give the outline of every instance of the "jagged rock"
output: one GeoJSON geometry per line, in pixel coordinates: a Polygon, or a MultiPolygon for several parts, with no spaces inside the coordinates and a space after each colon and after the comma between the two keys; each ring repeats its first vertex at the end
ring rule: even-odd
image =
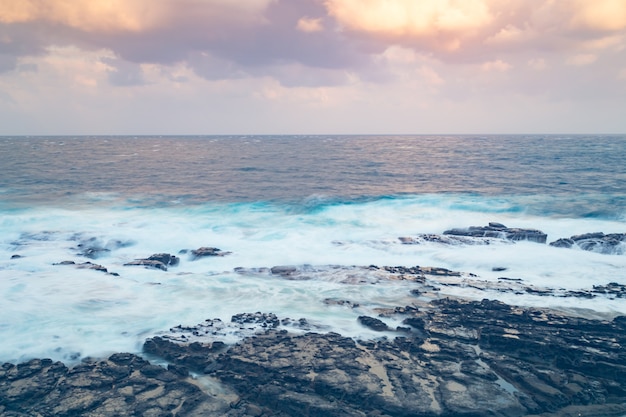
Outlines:
{"type": "Polygon", "coordinates": [[[259,325],[264,328],[274,328],[278,326],[280,322],[278,318],[275,314],[271,313],[265,313],[257,312],[255,313],[244,313],[233,315],[231,318],[231,322],[236,323],[243,325],[252,324],[259,325]]]}
{"type": "MultiPolygon", "coordinates": [[[[194,356],[199,360],[194,365],[197,371],[204,371],[235,389],[241,398],[276,415],[357,416],[373,415],[410,416],[484,415],[514,417],[531,414],[567,412],[574,409],[592,411],[599,415],[626,414],[626,355],[624,351],[626,318],[618,317],[611,321],[590,320],[567,316],[542,309],[527,309],[511,306],[498,301],[465,302],[457,300],[441,299],[432,302],[428,308],[400,307],[387,311],[386,316],[399,315],[412,330],[392,340],[355,341],[335,333],[294,335],[277,328],[271,328],[218,353],[209,344],[172,344],[169,358],[194,356]]],[[[263,314],[242,315],[244,322],[262,320],[263,314]]]]}
{"type": "Polygon", "coordinates": [[[386,323],[379,319],[367,316],[359,316],[358,319],[359,323],[366,327],[367,327],[375,331],[386,331],[391,330],[386,323]]]}
{"type": "Polygon", "coordinates": [[[179,264],[180,260],[179,258],[175,256],[168,253],[157,253],[159,254],[154,254],[147,258],[145,259],[159,261],[165,265],[166,266],[176,266],[179,264]]]}
{"type": "Polygon", "coordinates": [[[5,364],[0,367],[0,416],[82,416],[103,417],[115,415],[160,415],[199,416],[213,415],[236,416],[241,414],[232,411],[229,404],[236,396],[226,390],[222,396],[211,396],[201,390],[189,377],[152,364],[137,356],[129,354],[114,354],[108,360],[88,361],[69,368],[63,364],[46,359],[35,359],[19,365],[5,364]]]}
{"type": "Polygon", "coordinates": [[[226,256],[232,252],[227,252],[217,248],[211,247],[201,247],[191,251],[192,257],[192,261],[202,257],[215,257],[215,256],[219,257],[226,256]]]}
{"type": "Polygon", "coordinates": [[[575,247],[583,250],[606,254],[616,254],[620,255],[626,253],[626,233],[621,233],[605,234],[600,232],[572,236],[569,238],[562,238],[550,243],[551,246],[563,248],[573,248],[575,247]]]}
{"type": "Polygon", "coordinates": [[[143,259],[136,259],[138,260],[131,261],[124,264],[124,266],[143,266],[148,268],[157,269],[164,271],[167,271],[167,266],[162,262],[157,260],[143,259]]]}
{"type": "Polygon", "coordinates": [[[514,241],[526,240],[538,243],[546,243],[547,235],[539,230],[533,229],[509,228],[499,223],[492,222],[487,226],[477,227],[479,226],[472,226],[468,228],[457,228],[445,231],[444,230],[444,235],[460,236],[484,238],[499,238],[514,241]]]}
{"type": "Polygon", "coordinates": [[[426,243],[437,243],[447,245],[489,245],[497,242],[499,243],[507,240],[499,236],[489,238],[481,236],[479,237],[472,237],[456,235],[448,235],[450,236],[435,234],[419,234],[413,237],[399,237],[400,243],[407,245],[418,245],[426,243]]]}
{"type": "Polygon", "coordinates": [[[154,254],[147,258],[139,259],[125,263],[124,266],[144,266],[150,268],[166,271],[168,266],[175,266],[179,264],[179,258],[173,255],[166,253],[157,253],[159,254],[154,254]]]}
{"type": "Polygon", "coordinates": [[[349,300],[344,300],[331,298],[327,298],[323,300],[324,304],[334,306],[344,306],[352,309],[358,307],[359,307],[359,303],[355,303],[349,300]]]}
{"type": "MultiPolygon", "coordinates": [[[[78,264],[73,261],[63,261],[58,263],[54,263],[53,265],[71,265],[78,269],[87,269],[99,271],[107,273],[109,273],[106,267],[102,266],[103,265],[95,264],[90,262],[78,263],[78,264]]],[[[113,275],[117,275],[118,274],[112,273],[109,274],[113,275]]]]}

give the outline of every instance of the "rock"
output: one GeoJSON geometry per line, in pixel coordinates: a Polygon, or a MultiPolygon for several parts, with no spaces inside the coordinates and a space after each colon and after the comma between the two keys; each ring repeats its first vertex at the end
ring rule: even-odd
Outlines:
{"type": "Polygon", "coordinates": [[[5,364],[0,368],[0,414],[4,416],[70,416],[86,415],[96,417],[116,415],[164,415],[198,416],[213,415],[236,416],[229,406],[232,396],[226,388],[223,396],[211,396],[204,392],[188,377],[151,364],[138,356],[127,354],[115,354],[108,359],[88,361],[69,368],[59,362],[35,359],[19,365],[5,364]]]}
{"type": "Polygon", "coordinates": [[[376,318],[366,316],[359,316],[358,319],[359,323],[366,327],[367,327],[375,331],[387,331],[391,329],[381,320],[376,318]]]}
{"type": "Polygon", "coordinates": [[[176,266],[179,264],[180,260],[179,258],[175,256],[168,253],[157,253],[159,254],[154,254],[147,258],[147,260],[153,260],[158,261],[162,263],[166,266],[176,266]]]}
{"type": "Polygon", "coordinates": [[[139,259],[134,260],[124,264],[124,266],[143,266],[149,268],[157,269],[162,270],[167,272],[168,266],[175,266],[179,264],[179,258],[173,255],[166,253],[161,253],[157,254],[154,254],[147,258],[139,259]]]}
{"type": "Polygon", "coordinates": [[[270,269],[271,273],[275,275],[288,276],[289,276],[297,272],[297,267],[295,266],[288,265],[284,265],[282,266],[275,266],[270,269]]]}
{"type": "Polygon", "coordinates": [[[562,238],[550,243],[551,246],[562,248],[578,248],[583,250],[606,254],[615,254],[620,255],[626,253],[626,233],[621,233],[605,234],[601,232],[597,232],[593,233],[572,236],[569,238],[562,238]]]}
{"type": "Polygon", "coordinates": [[[124,266],[143,266],[148,268],[157,269],[164,271],[167,271],[167,266],[160,261],[156,260],[144,259],[136,259],[138,260],[131,261],[124,264],[124,266]]]}
{"type": "Polygon", "coordinates": [[[499,238],[514,241],[518,241],[525,240],[538,243],[546,243],[547,235],[539,230],[533,229],[509,228],[499,223],[489,223],[489,225],[481,227],[473,226],[462,229],[453,229],[444,231],[444,235],[460,236],[484,238],[499,238]]]}
{"type": "MultiPolygon", "coordinates": [[[[77,264],[73,261],[63,261],[58,263],[54,263],[53,265],[73,265],[75,268],[80,269],[87,269],[99,271],[107,273],[109,273],[106,267],[105,267],[101,265],[92,263],[88,261],[88,262],[81,263],[77,264]]],[[[117,275],[118,274],[112,273],[109,274],[113,275],[117,275]]]]}
{"type": "Polygon", "coordinates": [[[324,304],[334,306],[342,306],[347,307],[353,309],[359,307],[359,303],[355,303],[349,300],[345,300],[332,298],[327,298],[323,300],[324,304]]]}
{"type": "Polygon", "coordinates": [[[279,319],[275,314],[271,313],[265,313],[257,312],[255,313],[244,313],[233,315],[231,318],[231,322],[236,323],[243,325],[252,324],[259,325],[264,328],[273,328],[277,327],[280,323],[279,319]]]}
{"type": "Polygon", "coordinates": [[[19,259],[23,257],[24,256],[22,256],[18,254],[13,254],[15,255],[12,255],[10,259],[19,259]]]}
{"type": "Polygon", "coordinates": [[[213,257],[217,256],[219,257],[226,256],[232,252],[225,252],[220,249],[212,247],[201,247],[191,251],[192,257],[192,261],[202,257],[213,257]]]}
{"type": "MultiPolygon", "coordinates": [[[[218,353],[211,346],[200,343],[171,343],[170,360],[189,362],[189,354],[198,359],[194,366],[235,389],[240,398],[235,409],[246,408],[240,404],[253,403],[270,415],[300,415],[355,416],[376,415],[402,416],[417,415],[441,416],[456,415],[484,415],[511,417],[580,409],[607,415],[626,411],[626,355],[624,351],[626,318],[618,317],[611,321],[591,320],[568,316],[543,309],[520,308],[491,300],[474,302],[446,299],[439,299],[420,309],[409,306],[386,309],[385,317],[399,316],[412,329],[391,340],[355,341],[335,333],[309,333],[297,335],[272,327],[218,353]]],[[[257,313],[233,316],[241,323],[273,320],[273,316],[257,313]]],[[[388,329],[385,323],[373,317],[363,316],[358,320],[377,329],[388,329]]]]}

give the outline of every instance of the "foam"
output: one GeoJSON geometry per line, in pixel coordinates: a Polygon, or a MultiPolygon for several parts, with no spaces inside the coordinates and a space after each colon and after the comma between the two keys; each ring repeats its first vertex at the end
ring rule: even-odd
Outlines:
{"type": "MultiPolygon", "coordinates": [[[[416,300],[409,295],[411,284],[404,282],[386,282],[333,266],[370,265],[437,266],[478,275],[479,279],[496,282],[499,277],[521,278],[526,285],[577,290],[611,282],[626,284],[626,256],[612,256],[527,242],[481,246],[402,245],[397,237],[426,233],[440,233],[449,228],[500,222],[510,227],[536,228],[548,233],[548,241],[592,231],[623,232],[626,227],[622,221],[593,218],[559,218],[526,214],[500,198],[474,197],[464,203],[460,197],[430,195],[346,203],[313,202],[304,210],[294,210],[294,206],[266,203],[183,205],[155,208],[123,203],[115,198],[89,198],[93,204],[6,210],[0,220],[3,232],[0,242],[0,339],[0,361],[18,361],[34,357],[47,357],[67,361],[119,351],[139,352],[144,339],[179,324],[192,325],[213,318],[228,320],[236,313],[262,311],[293,319],[305,318],[323,329],[355,337],[381,337],[357,324],[358,314],[376,315],[377,309],[409,304],[416,300]],[[293,280],[265,273],[234,273],[236,267],[253,268],[289,265],[313,265],[316,269],[307,280],[293,280]],[[165,251],[181,257],[181,264],[166,272],[122,265],[129,261],[165,251]],[[79,256],[78,244],[91,238],[102,245],[120,241],[100,258],[92,260],[79,256]],[[214,246],[233,254],[191,261],[188,254],[178,254],[180,249],[195,249],[202,246],[214,246]],[[99,263],[120,277],[55,263],[66,260],[99,263]],[[355,309],[328,305],[322,301],[327,298],[350,300],[360,305],[355,309]],[[493,271],[493,267],[505,267],[506,271],[493,271]],[[23,257],[10,259],[16,253],[23,257]]],[[[497,298],[509,303],[571,310],[582,308],[605,314],[626,314],[626,304],[622,300],[561,298],[483,291],[466,287],[441,288],[444,294],[474,298],[497,298]]]]}

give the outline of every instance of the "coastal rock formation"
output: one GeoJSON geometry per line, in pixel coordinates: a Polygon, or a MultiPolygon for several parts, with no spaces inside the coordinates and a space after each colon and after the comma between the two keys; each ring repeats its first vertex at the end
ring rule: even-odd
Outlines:
{"type": "Polygon", "coordinates": [[[538,243],[546,243],[547,234],[535,229],[509,228],[501,223],[491,222],[486,226],[472,226],[468,228],[457,228],[446,231],[442,234],[446,235],[472,237],[485,238],[500,238],[512,241],[520,241],[525,240],[538,243]]]}
{"type": "Polygon", "coordinates": [[[144,266],[148,268],[159,269],[167,272],[168,266],[175,266],[179,264],[179,258],[173,255],[166,253],[160,253],[158,254],[154,254],[147,258],[141,259],[137,259],[124,264],[124,266],[144,266]]]}
{"type": "Polygon", "coordinates": [[[619,233],[605,234],[600,232],[572,236],[569,238],[562,238],[550,243],[551,246],[563,248],[577,248],[588,251],[596,252],[604,254],[615,254],[620,255],[626,253],[626,233],[619,233]]]}
{"type": "Polygon", "coordinates": [[[96,259],[107,255],[113,250],[130,246],[134,243],[128,241],[126,242],[118,240],[111,240],[104,244],[98,239],[94,237],[81,240],[77,247],[81,251],[77,254],[91,259],[96,259]]]}
{"type": "MultiPolygon", "coordinates": [[[[336,333],[293,333],[281,327],[284,321],[272,314],[246,313],[233,316],[232,325],[236,327],[256,326],[257,332],[230,346],[218,341],[175,340],[157,337],[147,340],[143,348],[149,358],[169,362],[167,369],[132,354],[116,354],[104,360],[89,360],[68,369],[63,363],[36,359],[19,365],[5,364],[0,367],[0,415],[15,416],[83,415],[88,416],[128,415],[181,416],[221,415],[228,416],[415,416],[471,416],[484,415],[510,417],[537,415],[556,417],[582,415],[617,416],[626,414],[626,316],[609,320],[593,320],[569,316],[544,309],[514,307],[497,301],[468,301],[438,299],[421,308],[410,306],[381,310],[381,318],[401,319],[407,327],[393,339],[355,340],[336,333]],[[198,375],[196,379],[189,378],[189,370],[198,375]]],[[[362,316],[354,319],[373,325],[384,323],[381,319],[362,316]]]]}
{"type": "Polygon", "coordinates": [[[92,263],[88,261],[83,263],[76,263],[73,261],[63,261],[58,263],[54,263],[53,265],[69,265],[73,266],[78,269],[85,269],[94,270],[106,273],[112,275],[117,276],[120,274],[108,272],[107,268],[101,265],[92,263]]]}
{"type": "Polygon", "coordinates": [[[192,260],[195,260],[204,257],[212,257],[219,256],[217,257],[226,256],[232,252],[223,251],[220,249],[213,247],[200,247],[199,249],[191,250],[192,260]]]}
{"type": "MultiPolygon", "coordinates": [[[[618,317],[610,321],[590,320],[568,316],[542,309],[523,309],[495,301],[467,302],[441,298],[432,302],[427,308],[399,307],[381,313],[381,317],[402,318],[407,329],[393,340],[356,341],[335,333],[315,333],[295,334],[280,328],[277,321],[260,333],[246,338],[230,348],[218,343],[181,343],[160,338],[149,339],[144,346],[147,352],[215,378],[235,390],[242,399],[265,408],[267,415],[354,416],[378,415],[399,416],[423,415],[436,416],[463,416],[484,415],[512,417],[546,413],[551,416],[582,415],[593,412],[597,415],[620,415],[626,413],[626,354],[623,347],[626,342],[626,317],[618,317]]],[[[367,326],[386,328],[383,320],[362,316],[356,319],[367,326]]],[[[260,313],[240,317],[264,317],[260,313]]]]}
{"type": "Polygon", "coordinates": [[[132,354],[120,353],[103,360],[87,361],[70,368],[59,362],[36,359],[17,365],[5,364],[0,367],[0,416],[78,416],[105,417],[116,415],[155,416],[201,416],[214,415],[239,416],[244,414],[231,409],[231,403],[239,399],[227,390],[222,396],[212,396],[203,391],[196,382],[189,378],[187,370],[175,365],[163,368],[132,354]]]}
{"type": "MultiPolygon", "coordinates": [[[[0,416],[113,415],[180,416],[222,415],[231,417],[258,416],[379,416],[404,417],[419,415],[433,417],[466,416],[519,417],[536,415],[559,417],[583,415],[626,416],[626,317],[588,319],[540,308],[518,307],[491,300],[472,301],[444,298],[436,286],[471,286],[474,290],[525,292],[546,296],[626,298],[626,286],[615,282],[574,293],[562,290],[529,286],[520,279],[503,277],[494,282],[479,280],[476,276],[440,268],[369,265],[360,267],[298,266],[292,274],[306,276],[329,274],[363,285],[402,280],[407,282],[407,301],[416,296],[412,305],[369,308],[345,299],[319,298],[328,309],[341,309],[377,338],[359,341],[328,330],[325,324],[304,319],[291,319],[264,312],[234,314],[229,321],[214,319],[190,326],[179,325],[144,342],[144,358],[125,353],[112,355],[107,359],[87,359],[73,367],[41,358],[17,365],[5,364],[0,367],[0,416]],[[155,363],[168,363],[167,369],[155,363]]],[[[275,279],[293,279],[265,268],[237,270],[241,273],[275,275],[275,279]]]]}

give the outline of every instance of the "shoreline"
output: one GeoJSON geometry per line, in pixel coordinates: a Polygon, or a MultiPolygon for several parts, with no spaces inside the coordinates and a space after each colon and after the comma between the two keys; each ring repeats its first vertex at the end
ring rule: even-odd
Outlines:
{"type": "MultiPolygon", "coordinates": [[[[356,340],[325,330],[316,323],[259,312],[234,315],[229,323],[211,319],[197,325],[181,325],[145,341],[142,356],[120,352],[105,358],[88,358],[73,366],[38,358],[18,365],[5,364],[0,367],[0,416],[67,415],[103,416],[119,414],[188,416],[213,415],[238,416],[406,416],[410,415],[453,416],[493,415],[502,417],[593,415],[626,415],[626,352],[626,316],[617,316],[609,320],[592,319],[544,308],[520,307],[486,299],[479,301],[441,296],[434,282],[458,285],[461,278],[473,286],[480,285],[471,276],[461,277],[458,273],[440,268],[364,267],[409,283],[415,304],[378,309],[375,315],[357,317],[360,325],[381,335],[373,340],[356,340]],[[239,342],[229,346],[220,340],[228,329],[237,329],[243,336],[239,342]]],[[[335,308],[356,308],[352,301],[328,299],[324,301],[335,308]]],[[[504,287],[518,292],[517,282],[504,281],[504,287]]],[[[298,268],[281,270],[293,280],[298,268]]]]}

